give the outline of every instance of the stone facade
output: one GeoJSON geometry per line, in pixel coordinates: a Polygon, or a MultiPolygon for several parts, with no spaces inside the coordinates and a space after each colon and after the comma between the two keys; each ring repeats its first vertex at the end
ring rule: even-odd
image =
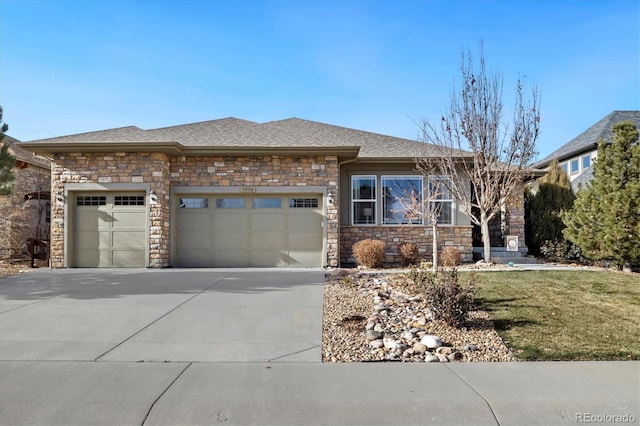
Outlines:
{"type": "MultiPolygon", "coordinates": [[[[54,186],[53,193],[63,193],[67,183],[96,183],[103,184],[126,183],[148,183],[152,192],[157,196],[158,202],[150,206],[149,267],[170,267],[170,187],[181,186],[224,187],[262,186],[281,187],[321,186],[326,187],[328,199],[337,200],[338,161],[336,156],[309,156],[305,157],[283,156],[229,157],[201,156],[171,156],[161,153],[61,153],[55,155],[53,173],[54,186]]],[[[64,202],[55,200],[52,211],[53,218],[51,256],[53,267],[64,267],[64,202]]],[[[327,265],[338,266],[338,205],[327,205],[327,265]]]]}
{"type": "MultiPolygon", "coordinates": [[[[342,226],[340,230],[341,266],[351,266],[357,264],[353,256],[352,247],[356,242],[367,239],[375,239],[384,241],[386,245],[386,253],[385,266],[396,266],[400,264],[400,259],[398,253],[398,245],[406,241],[418,244],[419,250],[419,258],[430,262],[432,258],[432,230],[430,226],[342,226]]],[[[438,230],[439,251],[448,246],[457,247],[460,251],[464,262],[470,262],[472,258],[472,226],[440,226],[438,230]]]]}
{"type": "Polygon", "coordinates": [[[513,235],[518,236],[518,243],[520,248],[526,248],[525,233],[524,210],[524,184],[522,183],[515,188],[514,193],[507,201],[502,214],[499,212],[489,223],[491,247],[504,247],[506,243],[506,235],[513,235]]]}
{"type": "MultiPolygon", "coordinates": [[[[163,153],[132,153],[119,152],[115,153],[55,153],[52,175],[52,194],[63,194],[67,183],[98,183],[102,184],[125,183],[149,183],[151,191],[155,193],[158,199],[158,203],[150,206],[149,252],[149,266],[154,267],[169,267],[169,196],[170,192],[169,175],[169,163],[167,155],[163,153]]],[[[52,203],[51,248],[51,267],[64,267],[64,201],[59,200],[54,195],[52,203]]]]}
{"type": "Polygon", "coordinates": [[[49,227],[47,211],[47,204],[49,204],[50,181],[50,170],[33,164],[24,163],[14,169],[15,179],[11,194],[0,196],[0,259],[4,259],[23,255],[26,251],[26,240],[31,237],[45,240],[49,239],[49,227]],[[40,199],[25,200],[25,194],[42,194],[40,199]]]}

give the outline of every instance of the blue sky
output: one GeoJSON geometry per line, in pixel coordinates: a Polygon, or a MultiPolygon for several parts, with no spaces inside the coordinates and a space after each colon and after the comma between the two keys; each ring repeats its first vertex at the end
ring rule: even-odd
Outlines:
{"type": "Polygon", "coordinates": [[[538,149],[540,159],[573,138],[613,110],[640,109],[640,0],[436,1],[332,1],[272,1],[54,0],[1,0],[0,5],[0,100],[11,137],[28,140],[131,125],[147,129],[233,116],[259,122],[295,117],[412,139],[418,135],[415,119],[437,120],[448,103],[452,85],[458,77],[461,50],[468,49],[477,54],[479,40],[483,40],[487,65],[503,73],[505,86],[504,102],[510,105],[514,84],[520,74],[528,84],[536,83],[542,94],[542,123],[538,149]]]}

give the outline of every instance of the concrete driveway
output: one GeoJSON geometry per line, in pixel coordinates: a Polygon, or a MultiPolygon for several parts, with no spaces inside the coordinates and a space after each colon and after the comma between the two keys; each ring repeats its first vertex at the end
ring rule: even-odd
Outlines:
{"type": "Polygon", "coordinates": [[[0,280],[0,360],[81,361],[268,362],[321,362],[323,270],[238,269],[98,270],[89,269],[53,270],[43,269],[0,280]]]}

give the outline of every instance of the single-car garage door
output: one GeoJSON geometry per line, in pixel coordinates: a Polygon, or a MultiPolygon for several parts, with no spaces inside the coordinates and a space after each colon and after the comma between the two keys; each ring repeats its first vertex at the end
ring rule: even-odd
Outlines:
{"type": "Polygon", "coordinates": [[[146,229],[146,210],[144,193],[103,193],[78,193],[75,197],[74,234],[74,267],[145,267],[146,229]]]}
{"type": "Polygon", "coordinates": [[[185,267],[261,267],[310,266],[315,267],[322,266],[323,232],[322,195],[264,195],[242,196],[215,195],[207,196],[177,195],[178,202],[175,265],[185,267]]]}

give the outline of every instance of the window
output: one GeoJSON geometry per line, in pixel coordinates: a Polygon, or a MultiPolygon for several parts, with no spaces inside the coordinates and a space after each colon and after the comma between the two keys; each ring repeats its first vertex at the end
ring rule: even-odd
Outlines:
{"type": "Polygon", "coordinates": [[[209,207],[208,198],[180,198],[179,203],[179,208],[194,209],[206,209],[209,207]]]}
{"type": "Polygon", "coordinates": [[[563,171],[568,175],[568,164],[566,163],[562,163],[560,166],[563,171]]]}
{"type": "Polygon", "coordinates": [[[225,209],[245,209],[245,198],[216,198],[216,208],[225,209]]]}
{"type": "Polygon", "coordinates": [[[440,176],[434,176],[429,178],[429,185],[428,185],[430,209],[431,209],[438,214],[437,224],[453,225],[453,198],[446,185],[448,178],[440,176]]]}
{"type": "Polygon", "coordinates": [[[106,206],[106,196],[76,196],[76,206],[106,206]]]}
{"type": "Polygon", "coordinates": [[[579,159],[574,159],[570,161],[570,171],[572,175],[579,173],[579,159]]]}
{"type": "Polygon", "coordinates": [[[352,176],[352,221],[354,225],[368,224],[372,225],[376,223],[376,176],[352,176]]]}
{"type": "Polygon", "coordinates": [[[381,177],[382,195],[383,224],[422,224],[422,177],[418,176],[385,176],[381,177]]]}
{"type": "Polygon", "coordinates": [[[119,206],[144,206],[145,200],[145,196],[114,196],[114,205],[119,206]]]}
{"type": "Polygon", "coordinates": [[[282,198],[252,198],[252,209],[273,208],[281,208],[282,202],[282,198]]]}
{"type": "Polygon", "coordinates": [[[591,160],[590,155],[586,155],[582,157],[582,168],[583,170],[589,168],[591,164],[591,160]]]}
{"type": "Polygon", "coordinates": [[[316,198],[289,198],[289,208],[318,208],[319,204],[319,200],[316,198]]]}

